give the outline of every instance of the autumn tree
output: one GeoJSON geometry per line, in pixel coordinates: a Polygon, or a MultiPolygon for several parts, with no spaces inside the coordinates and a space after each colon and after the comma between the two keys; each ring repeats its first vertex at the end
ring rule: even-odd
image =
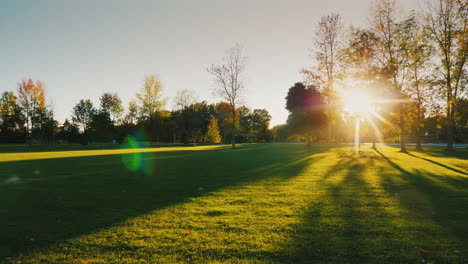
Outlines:
{"type": "Polygon", "coordinates": [[[232,148],[235,148],[236,120],[236,107],[239,103],[239,101],[244,92],[245,85],[244,84],[244,80],[242,76],[245,70],[247,59],[242,53],[242,45],[237,44],[226,51],[222,64],[217,65],[213,65],[206,70],[213,76],[214,88],[214,92],[228,102],[232,107],[232,128],[233,134],[231,140],[232,144],[232,148]]]}
{"type": "MultiPolygon", "coordinates": [[[[227,143],[228,141],[227,139],[229,135],[234,136],[234,128],[238,128],[239,120],[241,119],[235,118],[237,119],[233,121],[233,107],[231,104],[224,102],[220,102],[214,106],[214,114],[217,120],[218,120],[218,124],[220,128],[222,137],[223,139],[223,143],[227,143]],[[234,127],[233,125],[234,122],[234,127]]],[[[243,108],[241,107],[242,108],[237,108],[235,113],[234,116],[238,116],[238,112],[243,108]]]]}
{"type": "Polygon", "coordinates": [[[212,117],[211,119],[210,117],[210,122],[207,129],[206,136],[209,143],[220,143],[221,141],[220,133],[218,125],[216,118],[212,117]]]}
{"type": "Polygon", "coordinates": [[[26,79],[18,83],[17,96],[19,104],[23,110],[26,120],[26,128],[30,137],[33,127],[36,125],[34,121],[38,119],[34,117],[39,115],[45,109],[46,105],[44,89],[44,84],[40,81],[35,82],[31,79],[26,79]]]}
{"type": "Polygon", "coordinates": [[[80,125],[83,130],[84,134],[85,133],[87,132],[90,125],[96,112],[96,111],[90,99],[87,99],[83,100],[83,99],[73,107],[72,120],[73,122],[80,125]]]}
{"type": "Polygon", "coordinates": [[[468,0],[433,0],[428,2],[428,8],[426,13],[427,27],[431,37],[436,45],[437,55],[439,59],[439,66],[437,67],[440,78],[445,83],[441,87],[446,102],[447,132],[448,141],[447,146],[448,150],[453,150],[455,121],[455,117],[457,102],[466,87],[463,83],[463,78],[468,74],[465,66],[468,56],[468,0]]]}

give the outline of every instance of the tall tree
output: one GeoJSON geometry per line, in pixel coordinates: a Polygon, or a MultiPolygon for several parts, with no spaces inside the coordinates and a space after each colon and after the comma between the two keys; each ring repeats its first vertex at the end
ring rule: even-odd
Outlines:
{"type": "MultiPolygon", "coordinates": [[[[377,60],[376,62],[377,43],[377,39],[375,35],[371,30],[367,29],[351,28],[347,45],[343,50],[342,57],[348,64],[345,75],[348,79],[352,79],[353,81],[364,94],[367,94],[375,98],[382,96],[383,95],[377,91],[382,89],[375,89],[374,83],[376,82],[377,60]]],[[[368,120],[376,127],[372,131],[372,147],[376,149],[376,135],[377,123],[372,120],[368,120]]]]}
{"type": "Polygon", "coordinates": [[[414,131],[416,138],[416,149],[421,150],[421,142],[424,112],[424,107],[431,102],[428,81],[429,72],[428,68],[430,60],[433,54],[433,48],[429,42],[428,35],[421,22],[419,17],[412,11],[407,18],[403,21],[402,26],[408,34],[407,33],[408,41],[407,49],[405,49],[408,60],[408,84],[405,90],[405,92],[411,96],[415,104],[415,110],[413,123],[414,131]]]}
{"type": "Polygon", "coordinates": [[[36,116],[45,109],[46,105],[45,99],[44,86],[43,82],[39,81],[35,82],[31,79],[26,79],[18,83],[18,87],[17,91],[18,97],[18,103],[23,108],[24,114],[26,118],[26,126],[29,136],[32,130],[35,125],[34,121],[36,116]]]}
{"type": "Polygon", "coordinates": [[[136,94],[137,101],[139,108],[140,114],[143,118],[150,119],[154,116],[156,112],[162,110],[166,104],[166,100],[162,96],[162,83],[157,75],[149,75],[144,78],[144,85],[140,92],[136,94]]]}
{"type": "Polygon", "coordinates": [[[440,60],[438,69],[444,84],[442,87],[445,97],[446,103],[448,150],[453,150],[455,124],[454,119],[456,111],[456,103],[466,86],[462,85],[464,77],[467,73],[465,65],[468,57],[468,0],[434,0],[428,2],[428,9],[426,13],[427,27],[433,40],[436,44],[437,54],[440,60]]]}
{"type": "Polygon", "coordinates": [[[400,141],[400,152],[406,152],[405,135],[405,95],[403,91],[407,76],[408,69],[407,66],[408,60],[406,50],[408,46],[408,41],[409,37],[407,33],[404,29],[400,20],[397,16],[397,4],[396,0],[377,0],[373,7],[371,17],[371,24],[373,31],[378,39],[377,44],[377,57],[379,61],[382,76],[390,81],[393,94],[399,102],[399,119],[400,141]]]}
{"type": "Polygon", "coordinates": [[[157,75],[149,75],[145,76],[144,85],[140,92],[136,94],[137,101],[139,112],[140,119],[148,124],[151,132],[151,136],[153,140],[157,140],[158,137],[156,129],[156,123],[155,121],[157,113],[163,109],[166,104],[167,100],[162,97],[162,83],[157,75]]]}
{"type": "Polygon", "coordinates": [[[243,56],[242,51],[243,49],[241,45],[237,44],[235,46],[227,50],[222,64],[217,65],[213,65],[206,70],[214,77],[214,92],[232,105],[232,128],[233,134],[232,139],[232,148],[235,148],[236,114],[236,107],[238,104],[244,91],[244,81],[242,76],[246,66],[247,61],[247,57],[243,56]]]}
{"type": "MultiPolygon", "coordinates": [[[[324,80],[325,85],[322,94],[327,104],[331,105],[325,110],[330,121],[334,120],[339,117],[336,112],[336,107],[332,107],[336,102],[336,93],[334,87],[335,80],[337,75],[338,58],[342,45],[343,25],[341,15],[337,13],[333,13],[323,17],[319,20],[315,34],[315,59],[318,66],[318,73],[326,78],[324,80]]],[[[333,122],[328,122],[328,141],[333,141],[333,130],[332,126],[333,122]]]]}
{"type": "Polygon", "coordinates": [[[73,122],[79,124],[82,128],[84,133],[86,133],[87,132],[90,125],[96,112],[96,111],[90,99],[87,99],[83,100],[83,99],[73,107],[72,120],[73,122]]]}

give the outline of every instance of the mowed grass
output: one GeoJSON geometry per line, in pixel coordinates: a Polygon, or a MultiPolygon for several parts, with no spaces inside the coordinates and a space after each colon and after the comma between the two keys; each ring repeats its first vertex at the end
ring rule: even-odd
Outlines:
{"type": "Polygon", "coordinates": [[[421,152],[399,153],[397,148],[381,145],[376,152],[365,145],[360,155],[355,155],[350,145],[315,145],[309,148],[299,144],[240,145],[235,151],[226,146],[144,149],[142,153],[137,150],[106,150],[72,151],[16,154],[0,153],[0,263],[468,263],[468,153],[465,147],[453,153],[444,152],[442,148],[431,148],[421,152]]]}

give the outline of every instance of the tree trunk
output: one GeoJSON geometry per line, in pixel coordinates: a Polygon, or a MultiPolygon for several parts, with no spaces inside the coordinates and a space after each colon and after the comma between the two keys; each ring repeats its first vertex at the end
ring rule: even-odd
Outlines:
{"type": "Polygon", "coordinates": [[[376,149],[376,133],[375,129],[373,129],[372,140],[372,149],[376,149]]]}
{"type": "Polygon", "coordinates": [[[447,150],[451,151],[453,150],[454,132],[454,111],[453,106],[450,101],[448,101],[447,114],[447,138],[448,139],[447,144],[447,150]]]}
{"type": "Polygon", "coordinates": [[[404,103],[400,103],[400,152],[404,152],[405,153],[407,152],[405,142],[405,138],[404,131],[405,133],[404,126],[404,103]]]}
{"type": "Polygon", "coordinates": [[[235,121],[235,107],[233,104],[233,116],[232,121],[233,119],[232,128],[232,141],[231,139],[232,144],[232,148],[234,149],[236,148],[235,143],[235,134],[236,130],[235,121]]]}
{"type": "Polygon", "coordinates": [[[417,111],[416,128],[416,148],[417,150],[421,150],[421,114],[421,104],[422,103],[418,102],[417,107],[417,111]]]}

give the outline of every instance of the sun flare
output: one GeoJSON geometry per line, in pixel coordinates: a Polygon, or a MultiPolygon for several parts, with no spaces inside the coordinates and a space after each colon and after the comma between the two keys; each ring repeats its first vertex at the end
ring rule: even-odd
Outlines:
{"type": "Polygon", "coordinates": [[[369,113],[373,112],[373,108],[372,101],[366,94],[360,93],[354,93],[350,94],[346,94],[342,96],[342,100],[344,108],[344,110],[352,114],[365,115],[369,113]]]}

